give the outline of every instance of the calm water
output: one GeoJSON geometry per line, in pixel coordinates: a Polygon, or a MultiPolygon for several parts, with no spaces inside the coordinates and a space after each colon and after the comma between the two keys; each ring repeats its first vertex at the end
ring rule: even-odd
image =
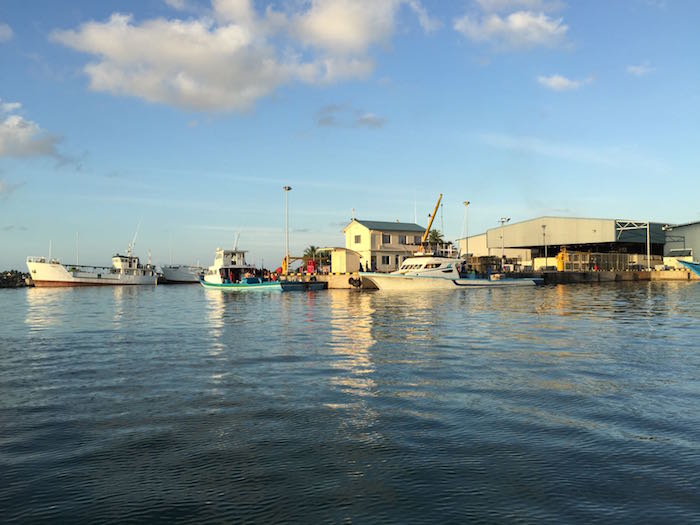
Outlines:
{"type": "Polygon", "coordinates": [[[688,523],[700,520],[700,283],[634,283],[548,287],[538,289],[457,291],[440,296],[353,292],[223,294],[196,286],[112,288],[0,290],[0,521],[162,521],[415,523],[522,522],[688,523]]]}

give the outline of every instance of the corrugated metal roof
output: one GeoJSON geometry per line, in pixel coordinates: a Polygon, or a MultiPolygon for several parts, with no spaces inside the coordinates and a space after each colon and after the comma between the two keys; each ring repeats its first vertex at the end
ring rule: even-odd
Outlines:
{"type": "Polygon", "coordinates": [[[382,231],[395,231],[418,232],[425,232],[425,227],[412,223],[407,223],[384,221],[370,221],[355,219],[353,220],[371,230],[382,231]]]}
{"type": "Polygon", "coordinates": [[[699,224],[700,224],[700,221],[694,221],[696,222],[691,222],[682,224],[672,225],[672,228],[678,228],[692,226],[699,224]]]}

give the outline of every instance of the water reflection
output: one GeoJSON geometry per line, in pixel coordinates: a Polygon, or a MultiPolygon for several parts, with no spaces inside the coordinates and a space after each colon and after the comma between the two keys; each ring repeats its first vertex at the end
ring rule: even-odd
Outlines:
{"type": "Polygon", "coordinates": [[[25,324],[29,326],[30,331],[40,331],[61,324],[65,311],[64,304],[66,297],[72,290],[65,288],[35,288],[28,288],[26,292],[26,301],[27,305],[25,319],[25,324]]]}
{"type": "Polygon", "coordinates": [[[211,349],[210,354],[218,355],[222,352],[225,346],[223,340],[225,321],[225,294],[218,291],[205,291],[204,295],[205,299],[205,313],[211,344],[211,349]]]}
{"type": "Polygon", "coordinates": [[[330,293],[330,349],[338,358],[332,362],[333,368],[343,373],[333,378],[333,384],[340,386],[342,391],[353,396],[372,396],[376,385],[370,375],[375,371],[370,350],[375,342],[372,333],[372,326],[374,310],[371,305],[371,297],[367,293],[330,293]]]}
{"type": "Polygon", "coordinates": [[[338,401],[329,402],[324,405],[330,409],[347,411],[347,416],[341,419],[341,431],[361,441],[377,442],[381,437],[373,428],[378,416],[377,411],[370,407],[368,400],[377,395],[377,385],[373,376],[376,370],[371,351],[375,343],[372,333],[373,317],[375,313],[370,295],[351,291],[347,292],[339,290],[328,293],[329,323],[330,329],[329,350],[335,357],[331,363],[334,374],[330,380],[331,386],[342,394],[338,401]]]}

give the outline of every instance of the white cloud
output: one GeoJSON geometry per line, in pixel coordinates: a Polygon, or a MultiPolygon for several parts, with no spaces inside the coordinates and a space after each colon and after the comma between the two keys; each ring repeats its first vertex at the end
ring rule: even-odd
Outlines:
{"type": "Polygon", "coordinates": [[[627,66],[626,71],[628,74],[639,77],[648,75],[654,72],[656,70],[646,62],[638,65],[631,65],[627,66]]]}
{"type": "MultiPolygon", "coordinates": [[[[375,67],[368,53],[372,46],[388,41],[394,32],[395,19],[401,5],[409,5],[425,29],[434,23],[418,0],[314,0],[287,3],[289,12],[276,11],[271,7],[259,13],[251,0],[212,0],[209,14],[185,20],[159,18],[137,22],[129,15],[115,13],[105,22],[90,21],[73,30],[57,30],[52,33],[51,39],[75,50],[96,57],[84,69],[90,80],[91,89],[119,95],[137,96],[151,102],[162,103],[197,111],[231,110],[240,111],[251,108],[257,100],[270,94],[281,85],[294,81],[310,83],[325,83],[369,76],[375,67]]],[[[187,8],[187,0],[165,0],[176,9],[187,8]]]]}
{"type": "Polygon", "coordinates": [[[4,121],[0,121],[0,157],[13,157],[52,156],[58,159],[62,159],[56,148],[60,138],[47,133],[37,124],[18,115],[8,115],[4,121]]]}
{"type": "Polygon", "coordinates": [[[343,54],[364,53],[370,45],[387,40],[394,30],[394,19],[401,0],[384,0],[380,2],[373,0],[312,0],[310,10],[296,16],[294,22],[294,30],[298,38],[306,44],[329,52],[343,54]]]}
{"type": "Polygon", "coordinates": [[[376,129],[384,126],[385,122],[386,122],[384,118],[378,116],[372,113],[364,113],[357,118],[356,123],[357,126],[371,128],[376,129]]]}
{"type": "Polygon", "coordinates": [[[415,13],[422,28],[426,33],[430,33],[439,29],[442,25],[440,21],[431,17],[423,5],[418,0],[409,0],[408,5],[415,13]]]}
{"type": "Polygon", "coordinates": [[[540,46],[553,47],[563,42],[568,29],[562,18],[555,19],[543,13],[535,13],[528,11],[517,11],[504,16],[495,13],[477,17],[466,15],[454,21],[454,29],[473,41],[492,43],[496,48],[505,49],[525,49],[540,46]]]}
{"type": "Polygon", "coordinates": [[[20,109],[22,105],[18,102],[4,102],[0,98],[0,113],[12,113],[20,109]]]}
{"type": "Polygon", "coordinates": [[[476,4],[480,7],[482,11],[489,13],[496,12],[509,12],[521,10],[537,12],[549,12],[561,10],[564,6],[563,2],[559,0],[476,0],[476,4]]]}
{"type": "Polygon", "coordinates": [[[13,36],[13,31],[9,25],[5,23],[0,22],[0,42],[5,42],[10,40],[13,36]]]}
{"type": "Polygon", "coordinates": [[[584,80],[573,80],[557,74],[554,74],[549,76],[538,76],[537,79],[538,83],[550,89],[557,91],[564,91],[577,89],[585,83],[592,82],[591,77],[584,80]]]}

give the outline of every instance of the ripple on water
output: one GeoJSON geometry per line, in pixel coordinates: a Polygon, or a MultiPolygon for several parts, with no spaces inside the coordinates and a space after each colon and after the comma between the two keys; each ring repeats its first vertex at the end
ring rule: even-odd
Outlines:
{"type": "Polygon", "coordinates": [[[192,286],[65,290],[37,289],[0,294],[0,309],[6,316],[0,356],[0,507],[8,521],[263,522],[636,522],[689,523],[700,519],[700,413],[696,410],[700,399],[700,287],[693,283],[622,283],[608,285],[556,286],[527,290],[476,290],[443,295],[362,293],[341,290],[308,294],[220,294],[192,286]]]}

